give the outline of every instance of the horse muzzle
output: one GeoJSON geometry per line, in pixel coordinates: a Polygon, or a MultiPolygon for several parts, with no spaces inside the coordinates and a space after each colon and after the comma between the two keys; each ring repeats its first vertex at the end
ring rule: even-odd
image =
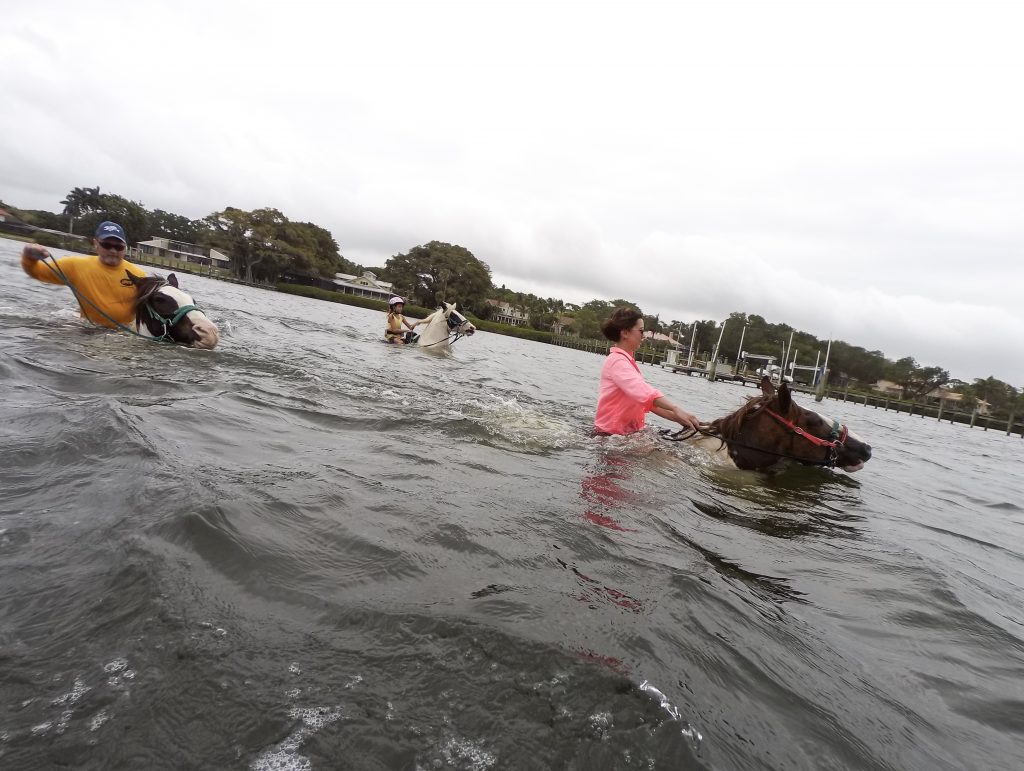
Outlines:
{"type": "Polygon", "coordinates": [[[205,315],[201,318],[192,321],[191,333],[193,340],[193,346],[202,349],[212,349],[216,347],[219,342],[219,332],[217,326],[209,319],[205,315]]]}
{"type": "Polygon", "coordinates": [[[835,464],[844,471],[850,473],[860,470],[871,457],[871,447],[865,443],[856,440],[852,441],[848,441],[842,448],[835,464]]]}

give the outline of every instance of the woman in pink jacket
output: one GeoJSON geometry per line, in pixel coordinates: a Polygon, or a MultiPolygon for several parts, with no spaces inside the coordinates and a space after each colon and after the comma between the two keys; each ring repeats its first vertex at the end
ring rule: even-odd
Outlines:
{"type": "Polygon", "coordinates": [[[646,413],[650,412],[688,428],[697,429],[699,425],[698,419],[671,402],[659,391],[646,383],[634,358],[634,354],[642,342],[644,329],[643,316],[631,307],[620,307],[601,325],[602,333],[614,343],[603,366],[595,422],[595,431],[599,434],[628,434],[644,429],[646,413]]]}

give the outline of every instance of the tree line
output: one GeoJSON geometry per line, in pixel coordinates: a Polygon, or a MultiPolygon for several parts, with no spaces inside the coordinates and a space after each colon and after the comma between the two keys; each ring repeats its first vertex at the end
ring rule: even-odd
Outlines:
{"type": "Polygon", "coordinates": [[[238,278],[251,281],[276,281],[284,271],[332,276],[337,272],[355,273],[360,267],[343,257],[337,242],[328,230],[313,223],[292,221],[276,208],[265,208],[247,211],[230,206],[196,220],[160,209],[149,210],[144,204],[113,193],[104,193],[97,187],[74,187],[61,202],[63,208],[60,213],[37,210],[12,210],[24,221],[37,227],[90,237],[100,222],[108,219],[120,223],[134,242],[158,237],[217,249],[229,257],[231,269],[238,278]]]}
{"type": "MultiPolygon", "coordinates": [[[[586,338],[601,338],[600,325],[615,307],[628,304],[643,313],[640,304],[621,298],[613,300],[595,299],[581,305],[493,286],[490,267],[462,246],[434,240],[390,257],[383,266],[365,268],[346,259],[330,231],[313,223],[293,221],[273,207],[247,211],[229,206],[197,220],[146,205],[96,187],[74,187],[61,202],[62,211],[20,210],[3,205],[26,222],[37,227],[91,236],[99,222],[110,219],[121,223],[134,241],[160,237],[215,248],[228,256],[233,273],[244,280],[275,282],[286,276],[325,281],[340,273],[358,275],[368,269],[413,304],[431,308],[446,300],[485,320],[496,313],[494,302],[502,301],[527,313],[529,326],[539,330],[561,329],[586,338]]],[[[969,383],[952,379],[944,367],[920,365],[912,356],[890,361],[883,352],[832,340],[829,362],[834,384],[837,380],[869,385],[885,378],[901,387],[905,399],[916,400],[944,385],[964,395],[961,404],[969,410],[983,400],[997,416],[1024,409],[1024,392],[991,376],[969,383]]],[[[772,323],[757,315],[734,311],[721,325],[716,320],[699,320],[688,324],[644,314],[646,330],[670,335],[695,350],[711,352],[722,338],[717,352],[721,360],[734,363],[743,351],[781,358],[784,349],[803,366],[823,360],[828,342],[783,323],[772,323]]],[[[651,341],[649,345],[668,345],[651,341]]]]}

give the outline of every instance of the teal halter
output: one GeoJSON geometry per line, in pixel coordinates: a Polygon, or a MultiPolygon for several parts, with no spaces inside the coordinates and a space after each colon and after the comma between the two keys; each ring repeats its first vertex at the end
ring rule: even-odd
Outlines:
{"type": "Polygon", "coordinates": [[[185,305],[178,308],[172,316],[164,316],[156,311],[148,301],[145,306],[151,318],[161,323],[163,327],[163,333],[154,339],[162,341],[172,340],[169,330],[175,326],[187,313],[194,310],[199,311],[200,309],[194,304],[185,305]]]}
{"type": "Polygon", "coordinates": [[[196,305],[190,304],[179,307],[172,316],[168,317],[159,313],[153,308],[151,304],[146,303],[145,307],[152,318],[160,322],[166,327],[172,327],[178,323],[187,313],[194,310],[199,311],[199,309],[196,305]]]}

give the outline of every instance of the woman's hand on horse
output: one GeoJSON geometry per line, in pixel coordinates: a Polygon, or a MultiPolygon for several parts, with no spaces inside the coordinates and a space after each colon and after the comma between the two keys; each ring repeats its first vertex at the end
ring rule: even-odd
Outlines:
{"type": "Polygon", "coordinates": [[[48,250],[42,246],[29,244],[23,248],[22,257],[35,261],[44,260],[51,256],[48,250]]]}
{"type": "Polygon", "coordinates": [[[695,431],[699,430],[700,426],[700,421],[693,415],[679,408],[675,408],[675,421],[679,423],[683,426],[691,429],[695,431]]]}

